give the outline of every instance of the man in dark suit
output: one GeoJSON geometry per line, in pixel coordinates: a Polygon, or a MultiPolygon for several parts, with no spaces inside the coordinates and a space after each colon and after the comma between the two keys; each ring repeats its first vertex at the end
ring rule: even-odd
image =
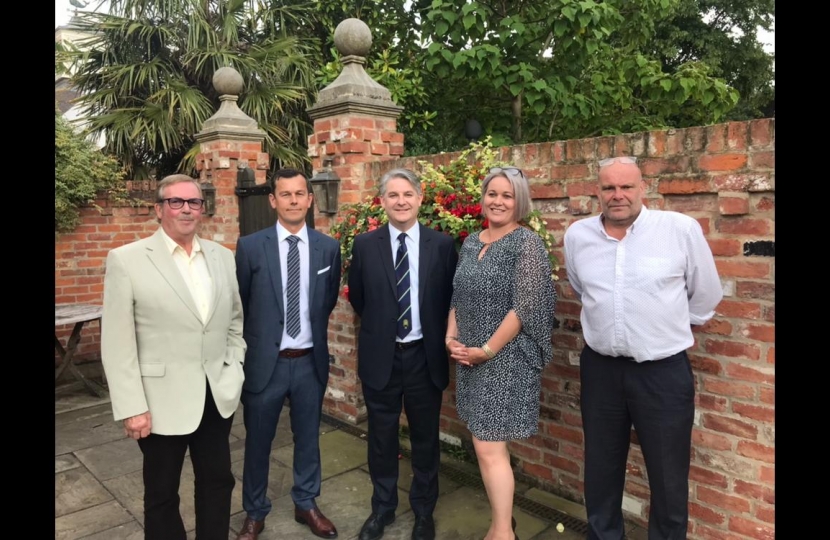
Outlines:
{"type": "Polygon", "coordinates": [[[408,420],[412,451],[413,480],[410,491],[410,503],[416,518],[412,534],[412,540],[432,540],[436,536],[432,514],[438,497],[439,439],[439,420],[443,390],[448,384],[448,361],[444,342],[452,290],[452,282],[458,258],[453,238],[418,224],[417,217],[423,196],[419,178],[408,169],[395,169],[384,175],[379,184],[381,201],[389,221],[388,225],[355,238],[348,281],[350,302],[361,318],[358,346],[358,371],[368,412],[368,462],[373,485],[372,512],[360,531],[359,540],[377,540],[383,536],[385,526],[393,523],[398,502],[397,491],[399,445],[398,434],[402,402],[408,420]]]}
{"type": "Polygon", "coordinates": [[[280,169],[273,174],[270,201],[278,216],[277,225],[239,239],[236,252],[237,274],[244,315],[244,337],[248,347],[245,362],[245,382],[242,392],[243,414],[246,431],[245,455],[243,475],[243,506],[247,514],[237,540],[255,540],[264,528],[264,519],[272,508],[267,493],[271,448],[284,400],[289,397],[292,432],[294,436],[293,486],[291,492],[295,507],[295,521],[309,525],[312,533],[323,538],[337,538],[336,528],[316,506],[315,499],[320,494],[321,476],[319,444],[319,430],[322,403],[329,373],[329,354],[327,340],[328,319],[337,301],[341,271],[340,245],[337,241],[305,226],[306,215],[312,203],[311,183],[301,172],[293,169],[280,169]]]}

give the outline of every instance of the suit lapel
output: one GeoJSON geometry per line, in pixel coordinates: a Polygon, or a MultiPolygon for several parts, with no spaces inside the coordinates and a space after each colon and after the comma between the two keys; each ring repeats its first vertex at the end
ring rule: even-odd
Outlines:
{"type": "Polygon", "coordinates": [[[428,279],[432,256],[432,252],[430,238],[427,232],[427,228],[419,224],[420,229],[419,254],[419,267],[418,271],[419,287],[419,306],[423,304],[428,279]]]}
{"type": "Polygon", "coordinates": [[[382,266],[387,276],[388,280],[393,292],[393,296],[397,299],[397,282],[395,276],[394,263],[392,257],[389,228],[388,224],[377,230],[380,232],[377,237],[379,254],[382,266]]]}
{"type": "Polygon", "coordinates": [[[307,228],[307,234],[309,242],[309,254],[310,258],[309,271],[309,290],[308,305],[312,306],[317,282],[315,272],[319,269],[323,269],[323,255],[319,243],[319,238],[312,229],[307,228]]]}
{"type": "Polygon", "coordinates": [[[201,316],[187,285],[181,275],[171,255],[168,250],[160,228],[150,239],[147,248],[148,257],[171,288],[184,304],[201,323],[201,316]]]}
{"type": "Polygon", "coordinates": [[[270,230],[266,236],[264,246],[263,246],[268,269],[272,284],[275,294],[278,308],[280,313],[284,313],[281,273],[281,268],[279,254],[279,243],[275,227],[270,230]]]}

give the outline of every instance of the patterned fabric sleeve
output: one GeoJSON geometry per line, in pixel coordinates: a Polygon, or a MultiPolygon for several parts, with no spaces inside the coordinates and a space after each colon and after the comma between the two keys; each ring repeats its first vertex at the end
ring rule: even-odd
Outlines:
{"type": "MultiPolygon", "coordinates": [[[[522,240],[516,268],[513,292],[513,308],[522,324],[521,333],[529,337],[536,351],[526,351],[525,357],[540,370],[551,361],[553,352],[551,338],[554,322],[554,314],[557,297],[551,276],[552,270],[542,239],[528,230],[522,240]]],[[[531,346],[526,340],[520,340],[520,345],[531,346]]]]}

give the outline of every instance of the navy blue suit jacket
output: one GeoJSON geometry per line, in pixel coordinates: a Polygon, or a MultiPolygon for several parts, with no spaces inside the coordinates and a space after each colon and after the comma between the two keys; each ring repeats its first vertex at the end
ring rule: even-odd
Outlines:
{"type": "MultiPolygon", "coordinates": [[[[361,318],[358,340],[358,374],[363,384],[373,389],[382,390],[390,380],[397,330],[398,306],[395,272],[388,224],[373,231],[355,236],[348,282],[350,303],[361,318]]],[[[430,377],[434,385],[442,391],[448,385],[449,377],[448,359],[444,341],[452,292],[452,284],[458,258],[454,240],[449,236],[419,224],[420,230],[418,275],[420,319],[430,377]]]]}
{"type": "MultiPolygon", "coordinates": [[[[236,251],[237,274],[244,315],[243,337],[247,345],[244,367],[245,375],[244,390],[255,393],[262,391],[271,377],[278,357],[285,322],[278,236],[273,226],[239,239],[236,251]]],[[[337,302],[341,275],[341,263],[340,246],[337,241],[308,227],[309,251],[309,307],[316,373],[321,385],[326,386],[329,373],[329,355],[327,335],[329,317],[337,302]]]]}

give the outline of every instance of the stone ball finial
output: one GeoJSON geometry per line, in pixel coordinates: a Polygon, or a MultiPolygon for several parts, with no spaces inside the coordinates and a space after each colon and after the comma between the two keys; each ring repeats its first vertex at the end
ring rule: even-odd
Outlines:
{"type": "Polygon", "coordinates": [[[242,91],[244,87],[244,82],[242,76],[233,67],[222,67],[217,70],[214,75],[212,80],[215,90],[221,95],[239,95],[242,91]]]}
{"type": "Polygon", "coordinates": [[[367,57],[372,44],[372,37],[371,32],[367,24],[359,19],[355,18],[349,18],[340,22],[336,28],[334,34],[334,43],[340,54],[344,56],[353,55],[363,57],[367,57]]]}

